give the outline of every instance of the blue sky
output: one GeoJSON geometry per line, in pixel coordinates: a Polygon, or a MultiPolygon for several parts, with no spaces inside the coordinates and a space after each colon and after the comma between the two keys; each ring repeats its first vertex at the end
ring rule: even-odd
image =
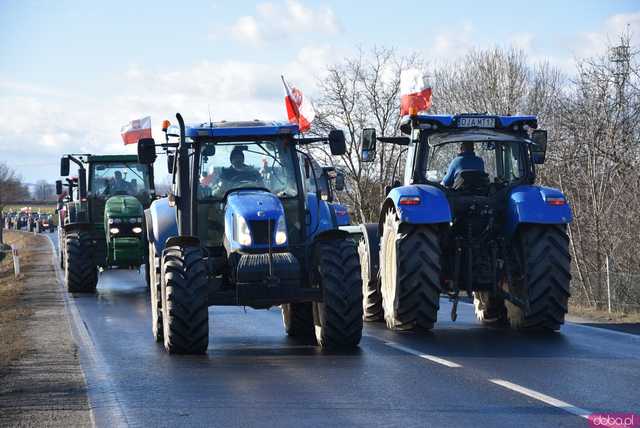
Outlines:
{"type": "Polygon", "coordinates": [[[69,1],[47,2],[0,0],[0,161],[10,162],[29,182],[41,178],[55,180],[59,154],[70,151],[111,152],[123,150],[119,137],[119,126],[138,116],[150,114],[155,125],[180,110],[190,120],[204,119],[209,104],[215,119],[280,118],[284,115],[279,74],[283,73],[307,92],[313,94],[316,80],[329,63],[343,59],[359,46],[367,48],[375,45],[395,48],[402,52],[416,52],[432,63],[450,60],[473,48],[515,45],[525,50],[533,61],[546,60],[571,74],[574,58],[600,53],[606,42],[628,26],[636,36],[640,35],[640,4],[636,1],[537,1],[532,9],[529,2],[458,1],[454,3],[421,1],[369,2],[274,0],[262,2],[236,1],[126,1],[93,2],[69,1]]]}

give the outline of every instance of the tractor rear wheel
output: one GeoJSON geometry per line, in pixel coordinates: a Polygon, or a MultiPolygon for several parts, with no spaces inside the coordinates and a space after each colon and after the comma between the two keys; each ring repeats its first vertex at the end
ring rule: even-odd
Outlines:
{"type": "Polygon", "coordinates": [[[368,246],[365,240],[361,239],[358,246],[358,253],[360,258],[363,294],[363,317],[364,321],[372,322],[384,320],[384,315],[382,307],[382,297],[380,291],[380,282],[377,273],[372,273],[372,277],[368,280],[369,274],[369,253],[368,246]]]}
{"type": "Polygon", "coordinates": [[[77,293],[95,293],[98,279],[96,264],[93,257],[93,248],[91,236],[88,232],[80,231],[65,234],[65,260],[64,264],[65,270],[65,281],[68,292],[77,293]]]}
{"type": "Polygon", "coordinates": [[[163,342],[163,337],[162,311],[161,298],[161,282],[160,284],[161,273],[159,268],[160,264],[157,258],[154,245],[149,242],[148,259],[148,269],[150,281],[150,296],[152,320],[152,335],[156,342],[163,342]]]}
{"type": "Polygon", "coordinates": [[[314,337],[314,323],[312,303],[292,303],[281,305],[283,323],[288,336],[299,338],[310,338],[314,337]]]}
{"type": "Polygon", "coordinates": [[[506,309],[504,300],[493,295],[493,293],[486,291],[478,291],[473,292],[474,302],[474,307],[476,318],[484,324],[499,324],[505,322],[507,318],[506,309]]]}
{"type": "Polygon", "coordinates": [[[316,339],[320,346],[327,349],[341,349],[355,348],[361,340],[363,326],[362,295],[362,286],[359,259],[355,243],[349,240],[321,241],[316,246],[315,257],[317,282],[323,291],[323,301],[313,303],[313,310],[316,339]]]}
{"type": "Polygon", "coordinates": [[[431,330],[437,319],[437,313],[439,308],[441,263],[440,258],[441,252],[437,230],[434,225],[419,225],[401,224],[394,210],[389,210],[385,218],[381,247],[381,290],[384,314],[388,328],[396,330],[407,330],[415,328],[431,330]]]}
{"type": "Polygon", "coordinates": [[[184,354],[201,354],[206,352],[208,345],[209,324],[208,309],[207,272],[201,248],[175,245],[166,248],[162,257],[162,277],[161,281],[162,299],[162,317],[164,346],[169,353],[184,354]]]}
{"type": "Polygon", "coordinates": [[[516,238],[516,254],[524,268],[524,272],[520,272],[521,281],[514,281],[509,291],[524,301],[528,303],[528,310],[524,310],[507,301],[506,305],[511,326],[519,330],[536,330],[557,331],[564,322],[565,315],[568,310],[568,299],[570,295],[570,267],[571,257],[569,251],[569,239],[564,225],[526,225],[520,229],[516,238]]]}

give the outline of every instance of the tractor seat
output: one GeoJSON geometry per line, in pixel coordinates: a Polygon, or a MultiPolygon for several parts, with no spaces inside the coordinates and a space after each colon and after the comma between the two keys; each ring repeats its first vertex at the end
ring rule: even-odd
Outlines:
{"type": "Polygon", "coordinates": [[[461,170],[455,175],[452,189],[458,192],[462,192],[475,195],[487,195],[490,187],[489,177],[486,172],[478,170],[461,170]]]}

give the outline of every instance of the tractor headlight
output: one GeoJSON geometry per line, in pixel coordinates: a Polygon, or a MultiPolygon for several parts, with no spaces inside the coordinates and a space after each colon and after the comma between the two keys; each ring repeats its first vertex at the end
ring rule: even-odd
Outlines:
{"type": "Polygon", "coordinates": [[[109,229],[110,233],[110,234],[115,235],[119,233],[119,228],[115,227],[113,227],[109,229]]]}
{"type": "Polygon", "coordinates": [[[138,226],[132,228],[133,233],[138,234],[142,233],[142,228],[138,226]]]}
{"type": "Polygon", "coordinates": [[[243,246],[247,246],[251,245],[252,241],[250,230],[246,221],[242,216],[236,215],[235,218],[235,229],[236,239],[239,243],[239,244],[243,246]]]}
{"type": "Polygon", "coordinates": [[[142,218],[138,217],[133,217],[129,219],[129,221],[131,224],[140,223],[142,222],[142,218]]]}
{"type": "Polygon", "coordinates": [[[119,218],[109,218],[108,220],[108,224],[119,224],[123,221],[119,218]]]}
{"type": "Polygon", "coordinates": [[[276,229],[275,240],[276,245],[282,245],[286,243],[287,241],[287,235],[286,224],[284,215],[282,215],[279,219],[277,223],[276,229]]]}

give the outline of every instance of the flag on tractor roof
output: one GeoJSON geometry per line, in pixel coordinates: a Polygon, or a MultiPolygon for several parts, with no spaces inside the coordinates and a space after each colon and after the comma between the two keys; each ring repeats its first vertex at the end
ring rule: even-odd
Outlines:
{"type": "Polygon", "coordinates": [[[298,124],[300,131],[304,132],[308,131],[315,116],[315,112],[309,99],[305,99],[301,91],[295,87],[289,87],[283,76],[281,76],[285,91],[285,103],[287,112],[288,120],[292,123],[298,124]]]}
{"type": "Polygon", "coordinates": [[[421,71],[417,69],[402,70],[400,76],[400,92],[401,98],[400,115],[416,114],[430,109],[432,102],[432,89],[424,81],[424,77],[421,71]]]}
{"type": "Polygon", "coordinates": [[[138,140],[144,138],[152,138],[151,121],[150,117],[148,116],[140,119],[133,120],[121,128],[121,134],[123,141],[125,145],[132,144],[137,144],[138,140]]]}

